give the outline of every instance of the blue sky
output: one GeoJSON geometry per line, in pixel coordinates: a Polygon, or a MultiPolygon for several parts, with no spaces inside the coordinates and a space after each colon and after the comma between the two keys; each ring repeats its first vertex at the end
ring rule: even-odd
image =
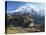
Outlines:
{"type": "Polygon", "coordinates": [[[7,12],[8,12],[16,11],[17,8],[20,8],[29,6],[33,8],[36,8],[37,10],[41,10],[45,7],[43,3],[38,3],[30,2],[26,2],[14,1],[7,1],[7,12]]]}
{"type": "Polygon", "coordinates": [[[7,3],[7,11],[15,10],[16,8],[21,6],[25,4],[26,3],[21,2],[17,2],[13,1],[10,2],[9,0],[7,3]]]}

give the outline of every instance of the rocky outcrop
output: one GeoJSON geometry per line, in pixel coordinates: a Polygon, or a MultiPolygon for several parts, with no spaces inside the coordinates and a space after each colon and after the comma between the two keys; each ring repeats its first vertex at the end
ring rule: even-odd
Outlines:
{"type": "Polygon", "coordinates": [[[17,16],[9,18],[7,25],[10,26],[11,25],[16,26],[27,27],[28,27],[28,26],[32,21],[31,17],[27,16],[17,16]]]}

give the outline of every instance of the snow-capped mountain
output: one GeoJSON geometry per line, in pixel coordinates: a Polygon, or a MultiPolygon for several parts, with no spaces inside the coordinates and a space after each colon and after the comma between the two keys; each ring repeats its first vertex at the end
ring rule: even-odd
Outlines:
{"type": "Polygon", "coordinates": [[[31,6],[20,6],[22,7],[18,7],[17,9],[10,12],[9,13],[19,14],[17,13],[21,14],[26,13],[26,14],[28,13],[32,14],[30,13],[35,14],[37,14],[35,13],[42,15],[44,15],[44,9],[39,9],[34,6],[35,7],[31,6]]]}
{"type": "Polygon", "coordinates": [[[44,9],[45,11],[44,6],[43,4],[37,4],[25,3],[26,4],[18,7],[15,7],[17,8],[13,10],[9,12],[9,11],[6,13],[11,13],[16,15],[17,14],[25,14],[23,13],[28,14],[30,15],[33,14],[35,15],[36,14],[43,16],[44,14],[44,9]]]}
{"type": "MultiPolygon", "coordinates": [[[[9,21],[11,19],[17,15],[17,16],[20,15],[18,16],[23,15],[25,15],[23,16],[28,15],[28,20],[30,15],[31,16],[32,16],[34,21],[34,25],[35,24],[43,25],[44,23],[44,18],[43,14],[44,10],[43,9],[39,9],[33,8],[30,6],[21,6],[23,7],[18,7],[16,10],[12,11],[10,11],[12,12],[8,14],[11,15],[7,17],[9,17],[9,21]],[[41,17],[41,15],[42,15],[42,16],[41,17]]],[[[15,22],[11,23],[12,24],[15,22]]],[[[24,24],[26,23],[21,23],[24,24]]],[[[14,18],[14,19],[15,19],[16,18],[14,18]]]]}

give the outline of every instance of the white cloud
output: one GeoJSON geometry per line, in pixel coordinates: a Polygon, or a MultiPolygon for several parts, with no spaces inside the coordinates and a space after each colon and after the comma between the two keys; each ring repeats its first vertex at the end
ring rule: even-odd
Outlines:
{"type": "Polygon", "coordinates": [[[19,7],[15,10],[11,11],[11,13],[16,12],[24,12],[26,10],[31,10],[33,8],[36,12],[40,13],[39,12],[42,13],[45,11],[42,11],[44,9],[43,8],[41,4],[40,8],[38,7],[40,6],[29,3],[26,3],[25,5],[19,7]],[[41,12],[40,11],[41,9],[41,11],[43,12],[41,12]],[[28,7],[29,7],[29,8],[28,9],[28,7]],[[24,9],[24,10],[23,11],[23,9],[24,9]]]}
{"type": "Polygon", "coordinates": [[[35,5],[29,4],[31,3],[26,3],[26,4],[20,7],[17,7],[19,8],[13,11],[10,12],[12,12],[23,11],[25,11],[23,9],[27,10],[25,9],[29,10],[27,9],[33,9],[31,8],[35,9],[36,8],[35,5]],[[28,8],[28,7],[29,7],[30,8],[28,8]]]}

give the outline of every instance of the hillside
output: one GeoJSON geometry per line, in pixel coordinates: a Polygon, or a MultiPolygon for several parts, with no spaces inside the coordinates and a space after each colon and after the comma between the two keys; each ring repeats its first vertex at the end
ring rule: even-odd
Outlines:
{"type": "Polygon", "coordinates": [[[7,13],[6,12],[5,17],[7,17],[6,21],[8,22],[4,24],[6,24],[7,33],[12,33],[15,32],[13,33],[17,33],[22,32],[20,33],[24,32],[22,33],[27,32],[41,32],[42,31],[43,33],[44,29],[44,22],[45,18],[44,20],[45,16],[41,14],[40,14],[33,9],[30,10],[30,8],[26,9],[23,10],[23,7],[21,11],[11,13],[7,13]],[[16,32],[15,31],[16,29],[16,32]],[[14,31],[12,32],[11,31],[14,31]],[[10,30],[10,32],[9,31],[10,30]]]}

